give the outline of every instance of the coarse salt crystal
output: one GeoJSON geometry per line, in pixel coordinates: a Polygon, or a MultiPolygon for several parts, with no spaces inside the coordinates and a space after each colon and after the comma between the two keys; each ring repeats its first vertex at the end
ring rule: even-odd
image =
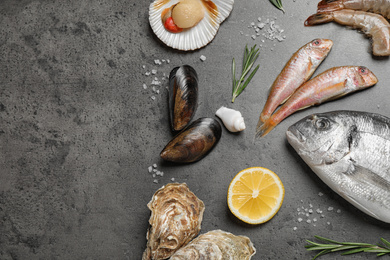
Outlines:
{"type": "Polygon", "coordinates": [[[156,168],[157,168],[157,164],[153,164],[153,167],[156,168]]]}
{"type": "Polygon", "coordinates": [[[158,72],[156,71],[158,70],[152,69],[151,73],[154,75],[158,72]]]}
{"type": "Polygon", "coordinates": [[[157,184],[158,184],[158,180],[156,179],[154,179],[153,182],[157,184]]]}
{"type": "Polygon", "coordinates": [[[297,231],[297,227],[293,227],[294,232],[296,229],[297,231]]]}
{"type": "Polygon", "coordinates": [[[149,72],[145,72],[145,75],[148,76],[152,73],[149,72]]]}
{"type": "Polygon", "coordinates": [[[334,208],[332,207],[328,207],[328,211],[332,211],[334,208]]]}
{"type": "Polygon", "coordinates": [[[175,181],[175,178],[171,178],[171,181],[175,181]]]}
{"type": "Polygon", "coordinates": [[[147,89],[147,86],[144,82],[143,87],[145,89],[147,89]]]}
{"type": "Polygon", "coordinates": [[[152,170],[152,166],[149,166],[148,168],[148,172],[151,173],[153,169],[152,170]]]}
{"type": "Polygon", "coordinates": [[[206,60],[206,56],[202,55],[201,54],[200,59],[201,61],[205,61],[206,60]]]}
{"type": "Polygon", "coordinates": [[[156,100],[156,97],[155,96],[151,96],[151,98],[152,100],[156,100]]]}
{"type": "Polygon", "coordinates": [[[304,220],[302,218],[298,218],[298,222],[302,222],[304,220]]]}

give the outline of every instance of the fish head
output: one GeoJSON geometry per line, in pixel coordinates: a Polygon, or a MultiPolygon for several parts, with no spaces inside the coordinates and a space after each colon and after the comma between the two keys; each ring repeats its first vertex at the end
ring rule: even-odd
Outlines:
{"type": "Polygon", "coordinates": [[[333,45],[333,41],[329,39],[325,39],[317,38],[319,39],[315,39],[308,43],[309,47],[310,57],[313,59],[320,60],[322,61],[327,55],[330,51],[333,45]]]}
{"type": "Polygon", "coordinates": [[[318,166],[335,163],[345,156],[349,151],[348,141],[346,135],[345,126],[342,121],[338,120],[337,116],[332,116],[332,114],[326,113],[324,114],[315,114],[304,118],[289,127],[286,133],[287,139],[290,144],[308,165],[313,166],[318,166]]]}
{"type": "Polygon", "coordinates": [[[355,84],[358,88],[364,88],[372,86],[378,82],[378,80],[374,73],[367,68],[363,66],[360,66],[355,68],[354,76],[353,77],[355,84]]]}

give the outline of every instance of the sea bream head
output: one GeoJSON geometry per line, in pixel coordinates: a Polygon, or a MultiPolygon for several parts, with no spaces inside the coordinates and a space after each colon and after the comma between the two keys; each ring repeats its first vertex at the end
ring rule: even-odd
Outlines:
{"type": "Polygon", "coordinates": [[[302,158],[309,166],[319,166],[329,164],[331,164],[340,160],[349,153],[351,138],[355,131],[345,125],[346,119],[342,120],[341,119],[337,112],[331,113],[316,114],[305,117],[288,128],[287,134],[287,140],[302,158]]]}

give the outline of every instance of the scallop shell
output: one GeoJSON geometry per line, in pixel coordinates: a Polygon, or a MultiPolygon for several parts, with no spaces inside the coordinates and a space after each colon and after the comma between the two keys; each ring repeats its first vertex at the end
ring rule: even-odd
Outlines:
{"type": "Polygon", "coordinates": [[[149,11],[149,21],[153,31],[159,39],[167,45],[175,49],[187,51],[190,50],[194,50],[203,47],[213,40],[218,30],[220,25],[229,15],[233,8],[234,0],[199,0],[205,7],[205,16],[196,26],[186,29],[179,33],[172,33],[166,30],[162,22],[161,15],[162,11],[178,3],[180,0],[156,0],[150,4],[149,11]],[[214,3],[216,7],[212,8],[214,3]]]}
{"type": "Polygon", "coordinates": [[[190,242],[193,238],[197,236],[200,230],[203,217],[203,213],[205,208],[204,203],[193,193],[189,189],[185,183],[170,183],[156,191],[151,200],[147,206],[151,211],[151,215],[149,221],[150,226],[147,233],[147,247],[143,255],[142,260],[152,260],[167,259],[176,251],[190,242]]]}
{"type": "Polygon", "coordinates": [[[220,260],[249,260],[256,252],[256,250],[248,237],[244,236],[239,236],[220,230],[215,230],[201,235],[195,239],[186,246],[178,250],[169,260],[179,260],[188,259],[195,260],[199,259],[220,260]]]}

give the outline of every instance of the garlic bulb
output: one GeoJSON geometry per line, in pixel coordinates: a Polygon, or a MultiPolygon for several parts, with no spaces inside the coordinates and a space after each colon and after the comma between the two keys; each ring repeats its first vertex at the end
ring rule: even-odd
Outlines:
{"type": "Polygon", "coordinates": [[[220,118],[227,129],[231,132],[238,132],[243,130],[247,127],[245,127],[244,119],[239,111],[222,106],[223,107],[219,108],[216,112],[216,115],[220,118]]]}

